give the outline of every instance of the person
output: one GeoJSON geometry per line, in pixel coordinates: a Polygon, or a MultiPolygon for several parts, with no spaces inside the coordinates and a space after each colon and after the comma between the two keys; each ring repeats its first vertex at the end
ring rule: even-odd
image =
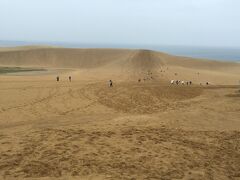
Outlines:
{"type": "Polygon", "coordinates": [[[56,79],[58,82],[60,80],[59,76],[57,76],[56,79]]]}
{"type": "Polygon", "coordinates": [[[72,79],[70,75],[69,78],[70,83],[72,79]]]}
{"type": "Polygon", "coordinates": [[[113,87],[113,83],[112,80],[109,80],[109,87],[113,87]]]}
{"type": "Polygon", "coordinates": [[[209,85],[208,81],[207,83],[206,81],[206,85],[209,85]]]}
{"type": "Polygon", "coordinates": [[[190,81],[189,84],[192,85],[192,81],[190,81]]]}
{"type": "Polygon", "coordinates": [[[141,82],[141,79],[138,79],[138,82],[141,82]]]}

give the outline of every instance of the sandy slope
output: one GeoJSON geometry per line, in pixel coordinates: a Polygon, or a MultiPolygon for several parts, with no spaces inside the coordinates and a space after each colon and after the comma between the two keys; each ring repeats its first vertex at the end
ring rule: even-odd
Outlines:
{"type": "Polygon", "coordinates": [[[168,80],[172,79],[191,80],[197,83],[204,83],[208,81],[213,84],[239,84],[240,68],[240,64],[238,63],[200,60],[189,58],[179,57],[173,56],[163,53],[145,50],[108,49],[78,49],[46,47],[20,47],[18,48],[12,48],[2,49],[0,52],[0,65],[11,66],[24,66],[56,68],[75,68],[88,70],[96,70],[106,72],[113,75],[119,74],[121,76],[131,77],[130,80],[134,78],[144,78],[149,70],[157,78],[168,80]]]}
{"type": "Polygon", "coordinates": [[[0,179],[144,179],[240,179],[240,97],[239,86],[233,85],[224,85],[199,86],[197,82],[205,81],[205,78],[212,78],[213,82],[221,84],[233,84],[237,81],[239,70],[238,65],[230,63],[203,62],[182,58],[176,58],[166,54],[149,51],[129,50],[92,50],[60,49],[56,48],[43,50],[38,48],[33,50],[22,51],[15,51],[0,53],[0,62],[6,64],[5,57],[10,65],[17,65],[57,67],[55,74],[14,76],[0,76],[0,179]],[[195,85],[191,86],[170,86],[168,80],[175,76],[180,79],[192,79],[195,85]],[[109,88],[107,82],[111,78],[114,83],[114,88],[109,88]],[[145,82],[137,83],[138,78],[146,78],[145,82]],[[73,78],[71,83],[66,80],[70,74],[73,78]],[[56,75],[60,75],[60,82],[55,81],[56,75]],[[56,54],[60,53],[66,54],[64,57],[56,54]],[[50,61],[51,57],[56,57],[55,61],[50,61]]]}

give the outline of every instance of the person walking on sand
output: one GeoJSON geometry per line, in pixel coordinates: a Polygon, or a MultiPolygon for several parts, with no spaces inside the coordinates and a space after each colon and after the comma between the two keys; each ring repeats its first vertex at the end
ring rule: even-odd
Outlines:
{"type": "Polygon", "coordinates": [[[72,78],[73,77],[69,76],[69,82],[71,82],[72,78]]]}
{"type": "Polygon", "coordinates": [[[109,80],[109,87],[113,87],[113,83],[112,80],[109,80]]]}
{"type": "Polygon", "coordinates": [[[57,82],[60,80],[59,76],[56,77],[57,82]]]}

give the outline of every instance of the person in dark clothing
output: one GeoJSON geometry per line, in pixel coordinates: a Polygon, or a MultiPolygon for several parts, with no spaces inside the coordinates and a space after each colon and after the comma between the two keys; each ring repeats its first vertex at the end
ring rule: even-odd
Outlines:
{"type": "Polygon", "coordinates": [[[73,77],[69,76],[69,82],[71,82],[72,78],[73,77]]]}
{"type": "Polygon", "coordinates": [[[56,79],[58,82],[60,80],[59,76],[57,76],[56,79]]]}
{"type": "Polygon", "coordinates": [[[112,80],[109,80],[109,87],[113,87],[113,83],[112,80]]]}

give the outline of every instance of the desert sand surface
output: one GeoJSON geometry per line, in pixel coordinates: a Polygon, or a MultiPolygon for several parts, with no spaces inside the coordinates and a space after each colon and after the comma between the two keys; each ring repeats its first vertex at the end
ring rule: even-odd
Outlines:
{"type": "Polygon", "coordinates": [[[1,48],[0,53],[0,66],[5,67],[31,67],[48,69],[51,73],[30,73],[4,74],[0,75],[0,179],[92,179],[206,179],[240,179],[240,63],[212,61],[172,56],[168,54],[146,50],[108,49],[69,49],[49,47],[20,47],[18,48],[1,48]],[[171,85],[169,80],[177,80],[192,81],[193,85],[171,85]],[[108,82],[111,78],[114,87],[109,87],[108,82]],[[72,76],[72,82],[68,82],[68,76],[72,76]],[[56,82],[56,76],[60,76],[60,81],[56,82]],[[209,81],[209,85],[204,84],[209,81]]]}

